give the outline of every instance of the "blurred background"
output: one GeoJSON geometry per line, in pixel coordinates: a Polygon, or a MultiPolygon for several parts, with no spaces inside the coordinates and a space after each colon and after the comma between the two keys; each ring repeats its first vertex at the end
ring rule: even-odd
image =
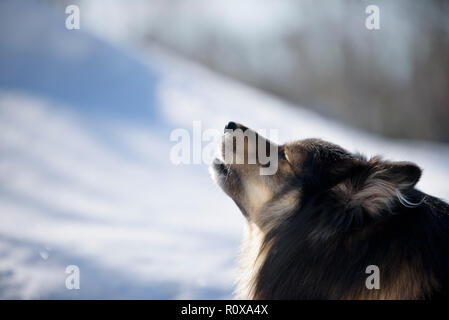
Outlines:
{"type": "Polygon", "coordinates": [[[2,0],[0,9],[0,298],[31,299],[123,298],[142,299],[219,299],[232,297],[238,252],[244,221],[237,208],[211,180],[207,171],[208,164],[174,165],[170,160],[170,133],[179,127],[192,132],[193,121],[201,121],[202,129],[221,129],[228,120],[240,121],[255,129],[279,129],[279,142],[316,136],[333,141],[352,151],[370,155],[381,154],[391,160],[413,160],[425,170],[417,188],[447,200],[449,171],[449,2],[442,0],[421,1],[265,0],[150,0],[72,0],[2,0]],[[77,265],[80,269],[80,290],[68,290],[65,285],[67,265],[77,265]],[[377,5],[380,10],[380,30],[368,30],[365,26],[367,5],[377,5]],[[65,25],[67,5],[77,5],[80,10],[80,30],[68,30],[65,25]]]}

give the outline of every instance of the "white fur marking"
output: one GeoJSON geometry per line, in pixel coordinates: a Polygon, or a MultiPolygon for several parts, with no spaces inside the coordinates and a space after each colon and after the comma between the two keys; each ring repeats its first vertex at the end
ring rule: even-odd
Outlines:
{"type": "Polygon", "coordinates": [[[424,196],[418,203],[414,203],[405,198],[405,197],[397,188],[396,193],[397,197],[401,204],[406,207],[409,208],[413,208],[417,207],[422,204],[425,198],[424,196]]]}

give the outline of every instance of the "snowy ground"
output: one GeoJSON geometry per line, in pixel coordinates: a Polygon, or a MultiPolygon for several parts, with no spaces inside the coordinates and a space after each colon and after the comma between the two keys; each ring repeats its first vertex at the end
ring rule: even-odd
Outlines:
{"type": "MultiPolygon", "coordinates": [[[[210,179],[206,164],[174,166],[170,161],[170,149],[175,144],[168,139],[171,131],[179,127],[192,131],[192,122],[200,120],[203,128],[221,130],[228,120],[238,121],[256,129],[279,129],[279,142],[306,137],[321,137],[342,145],[352,151],[359,151],[368,155],[383,154],[390,159],[416,161],[425,171],[418,187],[424,191],[449,200],[448,178],[449,146],[436,144],[388,140],[346,127],[301,108],[289,105],[275,98],[170,55],[158,48],[149,48],[138,55],[140,75],[139,89],[154,78],[146,75],[157,73],[157,79],[151,86],[152,111],[148,114],[127,106],[123,117],[120,103],[114,103],[114,117],[105,105],[92,113],[88,106],[89,101],[72,99],[64,92],[48,90],[17,80],[14,86],[8,85],[9,78],[0,78],[0,298],[155,298],[159,299],[200,298],[231,298],[238,248],[244,222],[237,208],[210,179]],[[69,265],[78,265],[81,273],[81,290],[67,290],[65,286],[65,268],[69,265]]],[[[7,65],[15,55],[6,49],[0,55],[0,64],[7,65]]],[[[98,88],[92,81],[92,91],[97,94],[109,92],[110,88],[98,88]]],[[[126,71],[123,77],[124,86],[135,78],[126,71]]],[[[70,70],[75,73],[79,66],[73,63],[70,70]]],[[[43,74],[40,82],[58,80],[44,78],[43,74]]],[[[108,53],[114,48],[108,47],[102,51],[108,53]]],[[[2,16],[1,23],[7,23],[7,18],[2,16]]],[[[53,37],[57,43],[61,38],[53,37]]]]}
{"type": "MultiPolygon", "coordinates": [[[[142,127],[114,122],[94,126],[82,116],[43,99],[18,92],[4,91],[0,94],[0,209],[2,222],[0,226],[0,297],[7,298],[224,298],[231,296],[236,256],[243,223],[237,208],[209,179],[206,165],[173,165],[169,160],[170,148],[174,143],[151,127],[142,127]],[[65,288],[65,265],[76,264],[81,268],[81,291],[70,291],[65,288]]],[[[449,146],[389,141],[341,126],[302,109],[293,108],[264,94],[213,74],[198,67],[163,58],[158,54],[152,58],[160,60],[168,74],[157,89],[163,111],[172,128],[191,128],[193,120],[202,120],[203,127],[221,129],[226,120],[233,119],[257,128],[278,128],[281,141],[312,136],[324,138],[365,154],[385,154],[388,158],[414,160],[424,168],[424,176],[418,186],[425,191],[449,199],[449,193],[445,183],[449,177],[447,166],[449,155],[449,146]]]]}

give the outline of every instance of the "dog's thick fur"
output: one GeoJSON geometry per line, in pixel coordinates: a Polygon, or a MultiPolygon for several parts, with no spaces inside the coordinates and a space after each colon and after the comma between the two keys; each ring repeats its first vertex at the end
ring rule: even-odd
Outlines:
{"type": "MultiPolygon", "coordinates": [[[[411,162],[389,162],[377,157],[369,160],[360,155],[354,155],[336,145],[316,139],[309,139],[279,146],[279,168],[274,176],[260,176],[257,170],[258,164],[231,164],[215,163],[214,172],[217,182],[236,203],[247,219],[248,229],[242,249],[241,269],[237,293],[237,298],[252,299],[425,299],[447,297],[449,293],[449,206],[443,201],[423,193],[414,188],[421,175],[421,169],[411,162]],[[380,273],[380,289],[368,289],[365,282],[369,275],[365,271],[369,265],[378,266],[380,273]]],[[[251,130],[241,125],[236,125],[242,130],[251,130]]],[[[224,137],[232,138],[232,134],[227,133],[224,137]]]]}

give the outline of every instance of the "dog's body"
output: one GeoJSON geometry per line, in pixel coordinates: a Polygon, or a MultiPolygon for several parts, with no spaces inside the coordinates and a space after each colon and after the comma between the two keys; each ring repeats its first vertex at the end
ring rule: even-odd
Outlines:
{"type": "MultiPolygon", "coordinates": [[[[317,139],[310,139],[279,146],[278,170],[273,176],[259,176],[257,169],[260,164],[225,164],[218,162],[214,165],[217,182],[237,204],[247,219],[249,228],[242,247],[241,269],[237,297],[247,299],[422,299],[447,297],[449,293],[449,205],[414,188],[421,175],[420,167],[408,162],[389,162],[376,158],[368,160],[359,155],[353,155],[338,146],[317,139]],[[368,288],[366,270],[370,266],[378,267],[379,288],[368,288]]],[[[233,124],[233,129],[249,130],[245,126],[233,124]]],[[[225,134],[225,138],[233,138],[233,134],[225,134]]],[[[234,161],[240,156],[235,154],[234,161]]],[[[267,143],[273,144],[259,136],[267,143]]]]}

